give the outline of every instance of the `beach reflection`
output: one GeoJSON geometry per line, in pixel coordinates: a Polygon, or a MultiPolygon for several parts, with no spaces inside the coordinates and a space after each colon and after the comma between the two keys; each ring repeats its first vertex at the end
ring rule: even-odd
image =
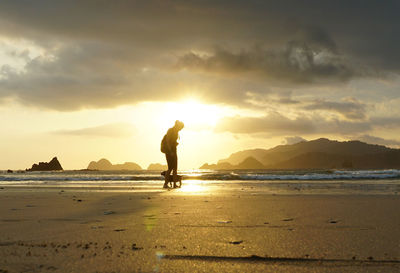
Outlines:
{"type": "Polygon", "coordinates": [[[189,194],[203,194],[203,193],[211,191],[211,188],[201,181],[197,180],[184,180],[182,184],[182,187],[178,189],[175,191],[182,192],[189,194]]]}

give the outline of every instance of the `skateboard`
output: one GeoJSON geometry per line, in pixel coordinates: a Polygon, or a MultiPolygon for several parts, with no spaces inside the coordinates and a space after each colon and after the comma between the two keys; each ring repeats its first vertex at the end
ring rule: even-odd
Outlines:
{"type": "MultiPolygon", "coordinates": [[[[173,175],[169,175],[167,176],[168,186],[170,188],[180,188],[182,184],[182,177],[181,175],[177,175],[177,177],[176,181],[173,181],[173,175]]],[[[165,177],[166,173],[166,171],[162,171],[164,172],[161,172],[161,175],[165,177]]]]}

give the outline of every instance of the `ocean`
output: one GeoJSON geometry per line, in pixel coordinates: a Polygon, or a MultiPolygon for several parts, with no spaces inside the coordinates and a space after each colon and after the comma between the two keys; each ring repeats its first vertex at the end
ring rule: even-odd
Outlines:
{"type": "MultiPolygon", "coordinates": [[[[249,191],[255,194],[259,193],[276,194],[376,194],[397,195],[400,191],[400,169],[389,169],[387,170],[241,170],[229,171],[193,170],[180,172],[184,179],[182,188],[176,191],[191,192],[195,194],[219,192],[237,193],[241,191],[249,191]]],[[[65,190],[70,189],[86,191],[121,191],[144,192],[162,192],[163,178],[158,171],[68,171],[46,172],[19,172],[9,173],[0,171],[0,190],[8,189],[13,190],[65,190]]]]}

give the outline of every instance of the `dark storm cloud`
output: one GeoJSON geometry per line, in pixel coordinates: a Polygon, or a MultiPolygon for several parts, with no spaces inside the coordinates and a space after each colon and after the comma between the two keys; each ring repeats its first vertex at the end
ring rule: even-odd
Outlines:
{"type": "Polygon", "coordinates": [[[391,73],[398,74],[400,67],[400,18],[397,14],[400,6],[398,1],[357,0],[349,1],[286,0],[278,1],[98,1],[53,1],[49,0],[27,1],[2,0],[0,4],[0,36],[16,39],[22,38],[32,41],[46,52],[43,56],[29,61],[26,54],[17,58],[25,58],[27,65],[22,73],[6,65],[0,68],[0,99],[13,98],[25,104],[61,110],[73,110],[89,107],[112,107],[149,100],[171,100],[183,95],[188,86],[197,87],[209,102],[241,104],[246,97],[245,92],[266,93],[270,85],[278,84],[291,85],[292,90],[298,84],[328,84],[332,86],[359,77],[373,77],[391,73]],[[176,64],[185,71],[173,69],[176,64]]]}
{"type": "Polygon", "coordinates": [[[218,49],[211,55],[202,56],[201,54],[191,53],[186,54],[180,58],[177,64],[178,68],[194,70],[209,73],[218,73],[247,76],[265,80],[269,80],[284,82],[301,83],[346,81],[355,76],[361,76],[363,72],[353,68],[334,51],[335,47],[333,43],[329,43],[329,39],[326,41],[291,41],[287,43],[283,49],[275,50],[256,47],[238,52],[232,52],[223,48],[218,49]]]}

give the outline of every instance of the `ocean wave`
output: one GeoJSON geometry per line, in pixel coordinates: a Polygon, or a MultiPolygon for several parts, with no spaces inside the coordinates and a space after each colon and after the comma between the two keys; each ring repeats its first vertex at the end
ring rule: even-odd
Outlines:
{"type": "MultiPolygon", "coordinates": [[[[236,171],[232,172],[224,171],[199,171],[201,172],[192,171],[182,172],[183,179],[189,180],[222,181],[235,181],[239,180],[246,181],[273,181],[286,180],[290,181],[321,180],[365,180],[388,179],[400,179],[400,170],[396,169],[388,170],[337,170],[305,171],[236,171]]],[[[15,173],[11,174],[3,173],[0,177],[0,183],[15,182],[54,182],[58,183],[67,182],[84,182],[88,183],[93,182],[120,182],[122,183],[132,181],[161,181],[165,179],[157,172],[143,172],[130,174],[125,172],[120,173],[116,172],[112,173],[95,173],[97,172],[85,173],[69,171],[67,172],[56,172],[24,173],[15,173]]]]}
{"type": "Polygon", "coordinates": [[[291,174],[248,174],[240,175],[240,180],[359,180],[363,179],[367,180],[384,179],[393,179],[400,178],[400,170],[360,170],[358,171],[334,171],[326,173],[313,173],[291,174]]]}

